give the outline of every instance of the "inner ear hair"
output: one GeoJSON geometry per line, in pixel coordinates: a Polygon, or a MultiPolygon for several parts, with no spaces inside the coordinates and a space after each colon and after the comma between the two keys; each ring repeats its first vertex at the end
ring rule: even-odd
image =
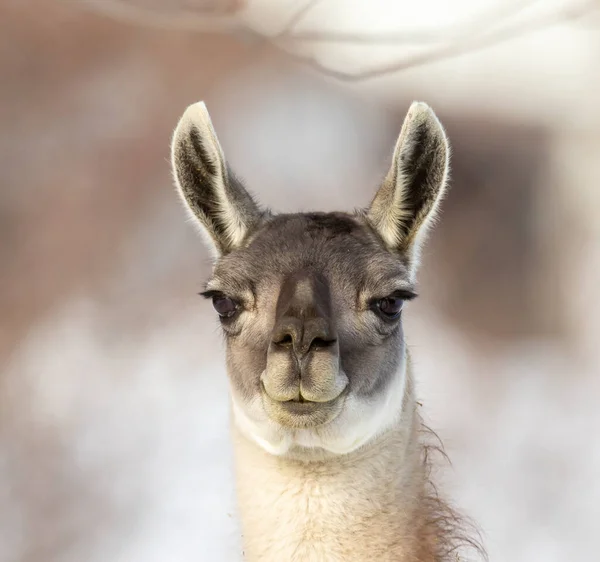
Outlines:
{"type": "Polygon", "coordinates": [[[394,152],[391,166],[367,213],[367,218],[389,249],[408,254],[416,262],[420,244],[435,215],[446,188],[449,170],[449,146],[443,127],[429,106],[421,102],[413,102],[403,124],[394,152]]]}
{"type": "Polygon", "coordinates": [[[189,106],[181,118],[174,132],[171,151],[173,173],[179,193],[191,215],[195,218],[210,242],[214,254],[220,256],[230,252],[241,246],[248,237],[259,225],[264,215],[240,181],[236,179],[227,164],[204,102],[199,102],[189,106]]]}

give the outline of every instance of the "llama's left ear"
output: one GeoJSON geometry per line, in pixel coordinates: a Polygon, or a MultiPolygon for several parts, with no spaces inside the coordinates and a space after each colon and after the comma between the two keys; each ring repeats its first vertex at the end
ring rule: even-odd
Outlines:
{"type": "Polygon", "coordinates": [[[382,185],[378,191],[367,213],[368,220],[379,234],[388,248],[407,255],[413,273],[418,263],[420,245],[435,216],[446,187],[449,168],[449,147],[444,130],[434,113],[425,103],[414,102],[410,107],[401,130],[394,152],[392,165],[382,185]]]}
{"type": "Polygon", "coordinates": [[[260,224],[264,215],[245,188],[234,176],[227,165],[225,158],[204,102],[189,105],[177,126],[173,137],[171,154],[174,177],[180,195],[191,213],[207,235],[215,255],[220,256],[226,254],[241,246],[248,237],[260,224]]]}

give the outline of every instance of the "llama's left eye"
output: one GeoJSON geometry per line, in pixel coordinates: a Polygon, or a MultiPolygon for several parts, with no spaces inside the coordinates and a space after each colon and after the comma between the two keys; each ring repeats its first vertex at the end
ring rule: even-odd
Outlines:
{"type": "Polygon", "coordinates": [[[237,312],[238,308],[238,304],[232,299],[228,297],[220,295],[216,295],[212,297],[212,299],[214,308],[221,318],[230,318],[237,312]]]}
{"type": "Polygon", "coordinates": [[[376,302],[376,306],[381,315],[388,319],[394,319],[398,318],[402,310],[404,301],[401,297],[391,296],[379,300],[376,302]]]}

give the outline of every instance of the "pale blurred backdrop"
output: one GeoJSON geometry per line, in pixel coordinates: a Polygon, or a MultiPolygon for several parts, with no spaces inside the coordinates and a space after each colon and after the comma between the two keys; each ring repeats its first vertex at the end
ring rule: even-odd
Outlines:
{"type": "Polygon", "coordinates": [[[443,470],[444,490],[480,525],[491,560],[514,562],[596,560],[600,527],[600,10],[597,0],[419,0],[309,0],[0,0],[0,562],[236,562],[241,561],[227,435],[228,407],[222,345],[211,306],[196,295],[210,271],[209,255],[175,195],[168,163],[170,135],[187,104],[205,99],[230,163],[261,201],[277,210],[348,210],[367,204],[386,169],[405,112],[413,98],[429,102],[445,125],[453,148],[453,181],[439,224],[424,253],[419,300],[406,309],[407,339],[412,348],[426,419],[444,441],[454,466],[443,470]]]}

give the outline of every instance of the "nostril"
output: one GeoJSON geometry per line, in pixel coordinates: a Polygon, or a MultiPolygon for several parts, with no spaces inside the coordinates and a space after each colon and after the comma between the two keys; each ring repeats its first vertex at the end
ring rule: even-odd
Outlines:
{"type": "Polygon", "coordinates": [[[293,345],[293,339],[291,334],[282,334],[280,337],[275,339],[274,342],[277,345],[283,347],[292,347],[293,345]]]}
{"type": "Polygon", "coordinates": [[[338,341],[335,339],[326,339],[319,337],[317,337],[312,340],[310,345],[310,349],[315,350],[327,348],[332,346],[338,341]]]}

